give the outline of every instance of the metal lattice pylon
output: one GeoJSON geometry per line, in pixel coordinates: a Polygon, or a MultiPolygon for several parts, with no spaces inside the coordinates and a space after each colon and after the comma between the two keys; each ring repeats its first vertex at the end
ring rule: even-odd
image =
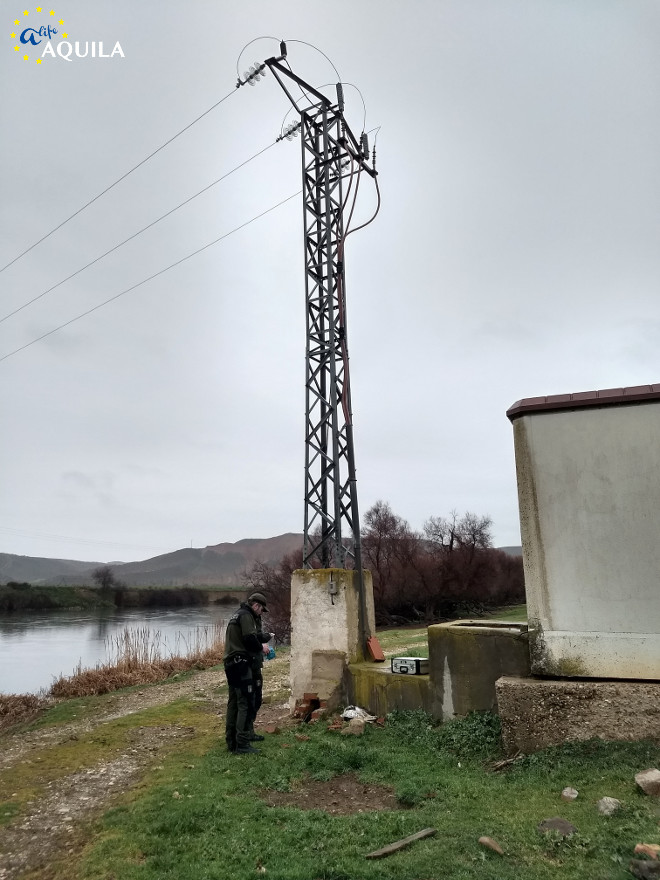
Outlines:
{"type": "Polygon", "coordinates": [[[301,114],[307,330],[306,373],[306,421],[304,561],[308,566],[315,555],[324,567],[345,568],[347,554],[355,556],[356,535],[359,531],[346,329],[344,271],[342,255],[343,231],[343,194],[341,162],[345,154],[340,142],[342,118],[337,109],[323,105],[301,114]]]}
{"type": "Polygon", "coordinates": [[[356,568],[360,590],[362,626],[366,625],[351,404],[346,318],[344,268],[344,212],[349,191],[363,170],[375,177],[376,172],[368,163],[366,136],[358,142],[344,119],[342,85],[337,85],[337,101],[333,102],[282,64],[287,48],[282,44],[282,55],[255,66],[247,80],[256,77],[267,65],[299,114],[299,123],[289,128],[301,134],[302,154],[306,315],[306,411],[304,540],[303,565],[310,568],[315,561],[325,568],[356,568]],[[296,100],[288,87],[293,84],[301,89],[302,97],[296,100]]]}

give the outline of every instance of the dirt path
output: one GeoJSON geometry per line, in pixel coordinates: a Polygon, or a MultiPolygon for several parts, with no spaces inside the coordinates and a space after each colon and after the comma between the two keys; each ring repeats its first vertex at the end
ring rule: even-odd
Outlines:
{"type": "MultiPolygon", "coordinates": [[[[78,771],[49,784],[45,794],[32,802],[13,823],[0,829],[0,880],[17,880],[26,872],[45,867],[56,858],[71,853],[84,842],[84,825],[108,807],[116,796],[136,784],[148,767],[156,763],[160,753],[174,742],[194,736],[194,728],[181,725],[137,727],[129,734],[130,747],[110,760],[78,771]]],[[[0,772],[21,762],[38,760],[39,751],[73,739],[117,718],[188,697],[224,710],[224,700],[214,692],[224,683],[224,673],[216,668],[201,672],[186,680],[158,685],[111,698],[98,713],[79,721],[12,735],[11,731],[0,737],[0,772]]],[[[282,695],[288,685],[289,673],[288,656],[269,662],[264,671],[264,696],[282,695]]],[[[282,722],[288,717],[288,702],[266,703],[259,714],[259,723],[282,722]]]]}

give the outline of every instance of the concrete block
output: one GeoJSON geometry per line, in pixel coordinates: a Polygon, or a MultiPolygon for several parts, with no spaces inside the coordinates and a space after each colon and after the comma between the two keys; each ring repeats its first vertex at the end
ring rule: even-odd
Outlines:
{"type": "Polygon", "coordinates": [[[549,746],[571,741],[580,741],[597,737],[607,740],[621,740],[630,741],[649,738],[660,742],[660,683],[621,681],[574,681],[568,680],[502,677],[496,684],[498,711],[501,719],[503,744],[508,753],[530,753],[549,746]]]}
{"type": "MultiPolygon", "coordinates": [[[[364,659],[362,637],[359,627],[359,610],[360,604],[356,572],[337,569],[312,569],[295,571],[292,577],[291,600],[292,628],[290,677],[292,694],[291,703],[292,707],[309,692],[314,692],[334,707],[343,701],[345,685],[345,672],[348,663],[364,659]],[[332,581],[333,593],[329,592],[332,581]]],[[[364,581],[367,611],[367,635],[375,630],[372,583],[370,572],[364,571],[364,581]]]]}
{"type": "Polygon", "coordinates": [[[472,711],[491,711],[496,709],[495,682],[502,676],[529,676],[530,668],[526,625],[494,620],[461,620],[448,623],[433,625],[428,628],[429,650],[429,670],[432,698],[432,714],[443,721],[466,715],[472,711]]]}
{"type": "Polygon", "coordinates": [[[361,707],[376,716],[384,716],[391,711],[405,709],[421,709],[431,713],[431,693],[428,675],[411,676],[393,675],[390,669],[381,664],[367,663],[352,664],[348,667],[347,686],[347,703],[361,707]]]}

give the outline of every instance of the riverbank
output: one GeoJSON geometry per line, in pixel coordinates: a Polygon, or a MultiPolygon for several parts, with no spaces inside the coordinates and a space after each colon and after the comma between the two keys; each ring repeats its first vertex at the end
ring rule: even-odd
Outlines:
{"type": "Polygon", "coordinates": [[[27,611],[69,610],[75,609],[90,610],[98,608],[167,608],[214,604],[230,604],[243,601],[246,595],[245,590],[227,586],[207,587],[152,587],[136,588],[128,587],[105,589],[88,586],[35,586],[25,583],[14,582],[0,587],[0,614],[27,611]]]}
{"type": "MultiPolygon", "coordinates": [[[[659,764],[660,749],[651,743],[604,743],[597,741],[563,746],[502,764],[497,718],[486,713],[436,727],[421,712],[399,713],[357,735],[343,735],[326,722],[296,726],[288,716],[288,652],[282,651],[264,667],[265,699],[258,726],[265,738],[259,755],[242,757],[226,753],[223,734],[225,686],[221,667],[99,697],[61,701],[34,722],[0,735],[0,878],[6,880],[162,880],[163,876],[200,880],[250,880],[263,875],[274,880],[438,880],[442,878],[518,880],[522,871],[529,880],[583,880],[587,877],[623,880],[636,843],[659,843],[657,801],[643,795],[634,782],[634,773],[659,764]],[[389,858],[370,862],[365,854],[430,826],[436,834],[389,858]],[[570,837],[538,833],[539,822],[555,815],[565,817],[577,829],[570,837]],[[603,795],[618,798],[623,806],[611,817],[600,816],[594,804],[603,795]],[[580,791],[575,802],[561,801],[561,790],[569,785],[580,791]],[[479,843],[483,835],[496,839],[503,856],[479,843]]],[[[399,652],[407,635],[413,647],[423,635],[413,630],[391,636],[399,652]]]]}
{"type": "MultiPolygon", "coordinates": [[[[31,878],[72,878],[85,876],[84,871],[74,873],[71,861],[81,859],[90,840],[103,835],[95,823],[104,810],[124,799],[129,802],[164,776],[166,761],[170,772],[216,746],[223,736],[222,710],[226,700],[226,686],[222,665],[207,670],[172,676],[166,683],[143,685],[106,695],[58,701],[31,724],[18,725],[0,736],[0,879],[15,880],[29,872],[31,878]]],[[[262,719],[286,724],[288,713],[288,655],[283,651],[276,660],[270,661],[265,678],[262,719]]]]}

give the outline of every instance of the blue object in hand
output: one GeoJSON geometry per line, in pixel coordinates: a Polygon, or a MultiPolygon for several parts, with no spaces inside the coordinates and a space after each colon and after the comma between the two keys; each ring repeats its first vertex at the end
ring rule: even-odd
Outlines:
{"type": "Polygon", "coordinates": [[[276,653],[273,647],[269,645],[269,650],[267,654],[265,655],[265,659],[270,660],[275,658],[276,657],[276,653]]]}

